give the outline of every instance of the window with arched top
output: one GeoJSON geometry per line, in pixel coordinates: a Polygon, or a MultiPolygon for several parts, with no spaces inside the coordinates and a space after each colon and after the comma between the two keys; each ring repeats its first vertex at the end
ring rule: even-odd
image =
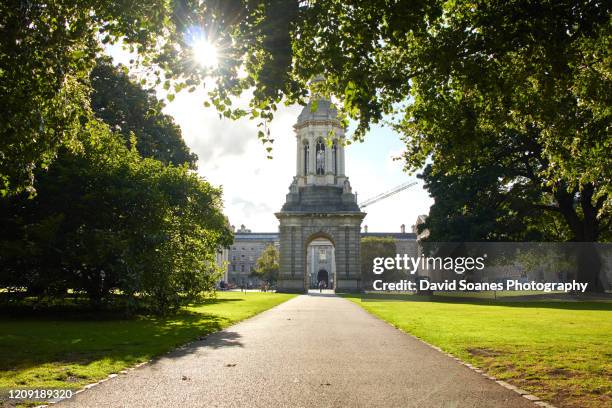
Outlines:
{"type": "Polygon", "coordinates": [[[325,174],[325,146],[322,139],[317,140],[316,149],[316,173],[317,175],[321,175],[325,174]]]}
{"type": "Polygon", "coordinates": [[[303,148],[303,163],[304,175],[307,175],[309,170],[309,142],[305,140],[303,148]]]}
{"type": "Polygon", "coordinates": [[[337,140],[334,140],[332,146],[332,168],[335,175],[338,175],[338,160],[337,162],[338,147],[337,140]]]}

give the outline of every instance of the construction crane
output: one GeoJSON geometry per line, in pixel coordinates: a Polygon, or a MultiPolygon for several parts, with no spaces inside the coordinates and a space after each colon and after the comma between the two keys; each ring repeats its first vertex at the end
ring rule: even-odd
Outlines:
{"type": "Polygon", "coordinates": [[[408,181],[374,197],[368,199],[360,203],[359,206],[362,208],[366,207],[391,196],[396,194],[408,188],[417,184],[417,181],[408,181]]]}

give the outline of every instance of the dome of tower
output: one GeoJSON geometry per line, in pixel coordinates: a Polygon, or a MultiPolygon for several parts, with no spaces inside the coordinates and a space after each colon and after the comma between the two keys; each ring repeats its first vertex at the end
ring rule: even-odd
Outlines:
{"type": "Polygon", "coordinates": [[[335,107],[330,100],[324,99],[316,99],[316,110],[313,111],[313,107],[314,101],[309,101],[307,105],[303,109],[298,118],[297,123],[298,125],[309,121],[337,120],[338,115],[337,111],[335,107]]]}

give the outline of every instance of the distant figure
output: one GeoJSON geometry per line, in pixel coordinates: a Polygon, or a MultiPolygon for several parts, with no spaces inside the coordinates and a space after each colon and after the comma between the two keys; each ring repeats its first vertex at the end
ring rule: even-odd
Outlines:
{"type": "Polygon", "coordinates": [[[322,291],[325,287],[325,282],[324,280],[320,280],[318,285],[320,290],[320,293],[322,293],[322,291]]]}

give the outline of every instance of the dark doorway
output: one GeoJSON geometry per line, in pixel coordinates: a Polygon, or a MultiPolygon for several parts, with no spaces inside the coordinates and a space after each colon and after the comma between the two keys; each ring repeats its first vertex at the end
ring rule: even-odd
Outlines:
{"type": "Polygon", "coordinates": [[[317,274],[317,281],[319,282],[324,281],[325,285],[325,288],[329,288],[329,278],[328,271],[324,269],[320,269],[317,274]]]}

